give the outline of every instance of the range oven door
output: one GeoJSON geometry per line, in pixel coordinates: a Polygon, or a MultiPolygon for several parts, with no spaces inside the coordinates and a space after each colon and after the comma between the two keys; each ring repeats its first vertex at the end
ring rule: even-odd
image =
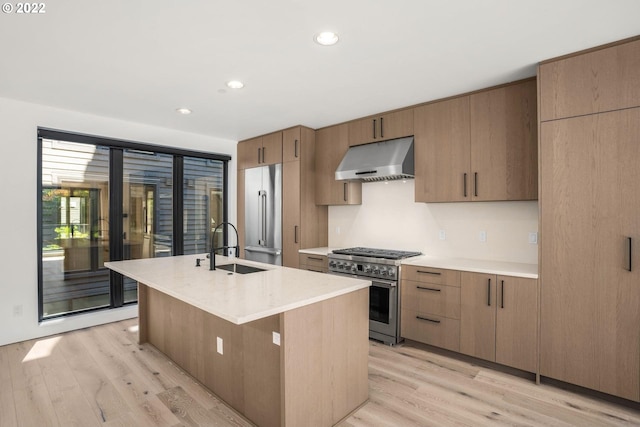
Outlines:
{"type": "Polygon", "coordinates": [[[369,316],[370,332],[370,337],[387,342],[393,340],[394,345],[397,339],[398,325],[398,305],[397,282],[391,281],[385,281],[373,278],[370,290],[369,316]]]}
{"type": "Polygon", "coordinates": [[[373,281],[369,289],[370,294],[369,299],[369,337],[391,345],[396,345],[399,341],[398,297],[398,289],[397,282],[393,281],[389,281],[363,276],[342,273],[330,271],[329,274],[349,277],[353,277],[373,281]]]}

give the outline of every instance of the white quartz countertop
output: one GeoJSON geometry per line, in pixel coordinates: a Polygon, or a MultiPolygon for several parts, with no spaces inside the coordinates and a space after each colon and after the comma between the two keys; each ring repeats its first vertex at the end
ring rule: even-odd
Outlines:
{"type": "Polygon", "coordinates": [[[202,267],[195,267],[197,258],[205,258],[205,254],[110,262],[104,264],[108,268],[223,319],[239,325],[369,287],[370,281],[320,273],[231,258],[216,256],[216,265],[235,263],[262,268],[267,271],[247,274],[231,274],[224,270],[218,269],[214,271],[209,271],[209,260],[202,261],[202,267]]]}
{"type": "Polygon", "coordinates": [[[403,265],[408,265],[437,268],[456,270],[519,277],[537,279],[538,277],[538,264],[532,264],[496,261],[458,258],[435,257],[435,256],[424,255],[407,259],[402,262],[403,265]]]}
{"type": "Polygon", "coordinates": [[[299,249],[299,253],[314,255],[322,256],[326,256],[330,253],[331,253],[333,249],[337,249],[339,248],[325,247],[319,247],[315,248],[299,249]]]}

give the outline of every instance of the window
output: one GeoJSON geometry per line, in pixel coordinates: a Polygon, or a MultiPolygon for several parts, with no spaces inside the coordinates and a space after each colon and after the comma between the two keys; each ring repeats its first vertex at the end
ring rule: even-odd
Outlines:
{"type": "MultiPolygon", "coordinates": [[[[137,301],[137,282],[105,269],[104,263],[111,260],[138,259],[208,252],[213,228],[227,217],[227,176],[228,156],[179,150],[44,129],[39,129],[38,147],[39,169],[38,237],[41,256],[39,266],[39,320],[92,310],[114,308],[137,301]]],[[[226,234],[220,234],[221,244],[227,240],[226,234]]]]}

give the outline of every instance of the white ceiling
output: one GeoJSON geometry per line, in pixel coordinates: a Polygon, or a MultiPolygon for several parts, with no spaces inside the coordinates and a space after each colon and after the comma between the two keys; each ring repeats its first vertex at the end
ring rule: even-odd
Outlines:
{"type": "Polygon", "coordinates": [[[0,96],[116,118],[236,140],[300,124],[317,128],[371,114],[474,90],[535,75],[535,64],[542,60],[640,34],[640,0],[298,0],[45,0],[45,15],[0,14],[0,96]],[[313,43],[313,34],[326,29],[336,30],[342,39],[332,48],[313,43]],[[225,81],[239,78],[247,85],[239,92],[226,88],[225,81]],[[175,114],[176,107],[187,107],[195,111],[189,117],[175,114]]]}

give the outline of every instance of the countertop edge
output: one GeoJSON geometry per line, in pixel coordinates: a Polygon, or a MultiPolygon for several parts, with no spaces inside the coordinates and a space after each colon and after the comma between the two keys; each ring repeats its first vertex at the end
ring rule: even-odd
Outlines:
{"type": "Polygon", "coordinates": [[[402,261],[402,265],[418,266],[470,272],[492,274],[533,279],[539,279],[538,264],[517,263],[513,262],[484,260],[455,258],[439,258],[427,256],[421,256],[402,261]]]}

